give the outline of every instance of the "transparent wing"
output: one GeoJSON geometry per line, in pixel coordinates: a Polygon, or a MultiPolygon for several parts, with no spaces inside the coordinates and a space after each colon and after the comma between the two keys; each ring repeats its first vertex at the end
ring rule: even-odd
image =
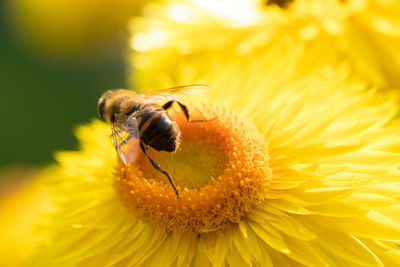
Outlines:
{"type": "Polygon", "coordinates": [[[192,84],[194,85],[189,85],[181,86],[170,88],[154,91],[141,94],[140,95],[143,100],[148,103],[153,103],[170,101],[177,100],[184,97],[196,94],[199,94],[204,92],[210,89],[211,88],[207,85],[203,84],[192,84]]]}
{"type": "Polygon", "coordinates": [[[112,139],[114,146],[121,161],[126,165],[126,163],[132,163],[135,161],[139,148],[139,135],[138,124],[136,118],[132,116],[128,119],[122,124],[114,122],[111,124],[112,132],[112,139]]]}

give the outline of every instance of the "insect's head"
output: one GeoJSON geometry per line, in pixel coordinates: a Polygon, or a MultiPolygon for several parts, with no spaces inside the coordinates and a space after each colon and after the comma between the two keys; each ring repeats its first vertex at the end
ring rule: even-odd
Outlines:
{"type": "Polygon", "coordinates": [[[100,98],[97,105],[98,109],[98,113],[101,119],[105,121],[107,121],[110,119],[109,116],[106,111],[107,102],[111,99],[114,94],[118,92],[125,90],[123,89],[112,89],[114,90],[109,90],[103,93],[103,94],[100,98]]]}

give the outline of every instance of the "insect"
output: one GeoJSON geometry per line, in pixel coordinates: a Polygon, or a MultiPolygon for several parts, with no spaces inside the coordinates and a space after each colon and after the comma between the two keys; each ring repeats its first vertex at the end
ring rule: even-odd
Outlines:
{"type": "Polygon", "coordinates": [[[156,169],[165,175],[179,199],[179,194],[173,181],[169,174],[156,163],[148,154],[148,145],[158,151],[174,152],[179,145],[179,139],[180,131],[176,123],[168,115],[166,111],[175,101],[183,112],[188,122],[204,122],[210,120],[191,120],[187,107],[179,101],[180,98],[191,95],[201,93],[209,89],[209,86],[202,84],[192,84],[194,85],[181,86],[140,94],[134,92],[130,90],[120,89],[108,90],[101,96],[98,102],[98,113],[102,120],[110,122],[112,133],[112,140],[118,155],[125,167],[126,172],[126,163],[133,163],[135,156],[138,151],[132,143],[134,140],[152,165],[156,169]],[[160,102],[166,102],[162,107],[156,104],[160,102]]]}

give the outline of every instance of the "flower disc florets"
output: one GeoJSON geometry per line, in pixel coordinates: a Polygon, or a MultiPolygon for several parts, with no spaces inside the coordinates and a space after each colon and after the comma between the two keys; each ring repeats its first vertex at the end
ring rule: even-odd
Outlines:
{"type": "Polygon", "coordinates": [[[160,152],[150,149],[149,155],[164,169],[169,173],[177,186],[180,196],[178,200],[171,186],[163,175],[152,167],[152,166],[141,152],[135,163],[127,166],[125,178],[122,164],[118,165],[115,174],[115,186],[117,193],[125,207],[136,216],[144,220],[171,230],[179,229],[195,232],[208,232],[223,228],[230,222],[239,222],[251,206],[259,204],[263,199],[263,194],[268,186],[272,177],[271,170],[268,166],[268,156],[266,142],[256,129],[233,114],[221,108],[203,106],[202,108],[189,107],[193,118],[203,117],[216,119],[205,122],[189,123],[180,111],[174,110],[170,115],[177,123],[181,131],[181,145],[174,153],[160,152]]]}

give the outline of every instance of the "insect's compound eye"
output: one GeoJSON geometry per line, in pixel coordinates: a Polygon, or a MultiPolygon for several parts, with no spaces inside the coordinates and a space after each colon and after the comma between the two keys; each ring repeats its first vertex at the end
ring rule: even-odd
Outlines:
{"type": "Polygon", "coordinates": [[[100,118],[104,121],[106,120],[104,115],[105,115],[104,113],[105,105],[107,98],[104,94],[99,100],[98,105],[98,114],[100,118]]]}
{"type": "Polygon", "coordinates": [[[108,99],[110,99],[111,96],[117,92],[125,90],[123,89],[112,89],[114,90],[109,90],[104,93],[103,94],[100,98],[98,104],[98,113],[101,119],[105,121],[106,121],[105,112],[105,106],[108,99]]]}

